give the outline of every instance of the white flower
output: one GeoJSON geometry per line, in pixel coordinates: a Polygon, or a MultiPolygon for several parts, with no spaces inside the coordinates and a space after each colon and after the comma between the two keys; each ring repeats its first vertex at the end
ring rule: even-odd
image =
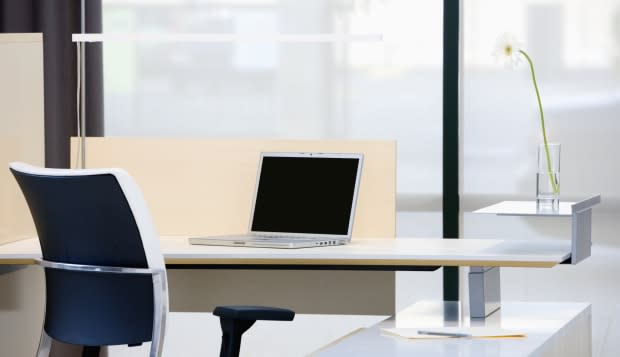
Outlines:
{"type": "Polygon", "coordinates": [[[505,33],[497,39],[493,54],[498,62],[502,62],[506,68],[515,68],[523,61],[523,57],[520,52],[523,48],[523,45],[517,40],[515,36],[505,33]]]}

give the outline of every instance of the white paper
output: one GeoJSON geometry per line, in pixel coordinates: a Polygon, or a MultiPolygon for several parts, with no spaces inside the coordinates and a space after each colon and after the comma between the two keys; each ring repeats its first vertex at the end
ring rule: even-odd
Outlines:
{"type": "Polygon", "coordinates": [[[466,334],[471,335],[471,338],[523,338],[527,336],[524,332],[515,330],[510,330],[494,327],[482,327],[453,327],[431,328],[388,328],[382,329],[385,333],[411,339],[427,339],[456,338],[449,336],[443,336],[420,334],[419,335],[418,330],[441,333],[466,334]]]}

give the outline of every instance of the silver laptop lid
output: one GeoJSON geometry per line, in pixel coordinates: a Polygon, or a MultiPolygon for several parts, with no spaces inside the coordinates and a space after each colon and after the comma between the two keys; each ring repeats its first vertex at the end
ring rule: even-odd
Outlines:
{"type": "Polygon", "coordinates": [[[267,152],[261,154],[253,203],[249,230],[251,234],[266,234],[270,235],[336,238],[351,238],[352,229],[364,155],[357,153],[277,153],[267,152]]]}

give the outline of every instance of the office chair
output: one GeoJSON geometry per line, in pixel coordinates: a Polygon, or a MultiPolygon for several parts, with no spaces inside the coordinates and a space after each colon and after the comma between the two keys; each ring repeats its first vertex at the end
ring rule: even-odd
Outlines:
{"type": "MultiPolygon", "coordinates": [[[[42,252],[42,259],[38,263],[45,268],[46,300],[45,318],[37,353],[37,357],[49,355],[53,339],[70,344],[85,346],[83,356],[98,356],[101,345],[124,345],[135,346],[151,340],[150,357],[159,357],[161,353],[168,309],[167,276],[158,236],[145,201],[137,185],[125,171],[120,169],[90,169],[80,170],[39,168],[22,163],[10,163],[10,169],[24,194],[36,227],[42,252]]],[[[220,357],[234,357],[239,355],[241,336],[257,320],[293,320],[294,312],[290,310],[256,306],[225,306],[214,309],[214,315],[219,316],[223,332],[220,357]]]]}

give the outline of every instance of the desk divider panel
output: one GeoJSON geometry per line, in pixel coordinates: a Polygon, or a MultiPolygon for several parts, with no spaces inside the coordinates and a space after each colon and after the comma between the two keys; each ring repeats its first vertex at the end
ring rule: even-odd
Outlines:
{"type": "MultiPolygon", "coordinates": [[[[0,245],[6,243],[36,236],[36,231],[28,207],[20,189],[8,168],[8,164],[13,161],[22,161],[41,166],[44,164],[44,107],[43,42],[42,33],[1,33],[0,39],[0,245]]],[[[23,270],[21,266],[0,267],[0,356],[21,356],[34,355],[43,320],[44,298],[43,272],[34,266],[23,270]]]]}
{"type": "Polygon", "coordinates": [[[44,165],[44,118],[43,71],[43,52],[42,35],[38,33],[26,34],[0,34],[0,198],[0,244],[36,236],[36,232],[28,207],[14,178],[7,167],[11,161],[23,161],[36,165],[44,165]]]}
{"type": "MultiPolygon", "coordinates": [[[[104,138],[87,138],[87,157],[86,164],[88,168],[109,167],[120,167],[126,169],[142,189],[160,235],[214,235],[243,233],[247,232],[260,152],[264,151],[323,152],[364,152],[364,162],[353,232],[353,238],[395,238],[396,146],[395,141],[303,141],[281,140],[223,140],[106,137],[104,138]]],[[[73,138],[72,153],[74,158],[78,141],[73,138]]]]}
{"type": "MultiPolygon", "coordinates": [[[[264,151],[289,152],[360,152],[365,154],[352,238],[373,238],[394,239],[396,230],[396,143],[392,141],[229,140],[157,138],[105,137],[101,138],[87,138],[86,168],[121,167],[128,171],[140,186],[151,211],[159,233],[163,236],[178,235],[200,236],[243,233],[247,232],[260,152],[264,151]]],[[[211,311],[217,304],[265,304],[292,308],[301,313],[370,314],[393,314],[395,307],[395,272],[341,271],[240,270],[175,269],[168,271],[171,309],[175,311],[211,311]]],[[[75,137],[72,141],[72,162],[74,164],[79,142],[75,137]]]]}

